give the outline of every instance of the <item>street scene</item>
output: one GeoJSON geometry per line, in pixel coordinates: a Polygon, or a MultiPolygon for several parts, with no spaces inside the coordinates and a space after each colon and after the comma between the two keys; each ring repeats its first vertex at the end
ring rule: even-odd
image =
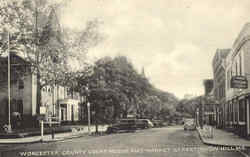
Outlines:
{"type": "Polygon", "coordinates": [[[68,140],[52,143],[39,143],[28,145],[17,145],[13,147],[17,147],[11,151],[2,152],[2,156],[70,156],[137,156],[141,156],[145,157],[149,156],[171,156],[175,157],[186,155],[184,156],[191,157],[201,156],[208,157],[212,156],[229,157],[242,156],[240,153],[234,150],[225,150],[210,146],[207,146],[202,143],[199,138],[197,132],[193,131],[185,132],[182,127],[171,127],[169,128],[159,128],[147,130],[141,130],[137,132],[133,133],[128,133],[114,134],[105,136],[95,137],[84,137],[68,140]]]}
{"type": "Polygon", "coordinates": [[[110,156],[149,157],[153,156],[166,157],[180,157],[184,156],[197,157],[250,157],[250,89],[249,85],[250,77],[250,1],[237,2],[233,0],[207,0],[202,2],[198,0],[158,0],[154,1],[132,0],[18,0],[0,0],[0,157],[73,156],[99,156],[106,157],[110,156]]]}

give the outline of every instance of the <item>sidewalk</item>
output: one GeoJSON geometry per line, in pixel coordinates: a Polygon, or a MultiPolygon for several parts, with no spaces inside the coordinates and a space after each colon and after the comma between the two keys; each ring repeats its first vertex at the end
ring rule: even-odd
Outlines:
{"type": "Polygon", "coordinates": [[[204,126],[203,129],[199,128],[197,128],[197,130],[203,143],[208,145],[219,146],[226,146],[239,147],[243,147],[250,148],[250,141],[240,137],[239,136],[234,134],[234,133],[229,132],[219,129],[213,128],[210,126],[204,126]]]}
{"type": "MultiPolygon", "coordinates": [[[[54,137],[54,139],[52,139],[52,135],[44,135],[43,138],[42,142],[49,142],[62,141],[68,139],[80,137],[87,136],[88,134],[88,128],[87,126],[83,126],[83,129],[79,131],[75,130],[71,131],[73,132],[61,133],[56,133],[54,137]]],[[[29,137],[10,139],[0,139],[0,144],[19,144],[30,143],[34,143],[41,142],[41,136],[31,136],[33,137],[29,137]]],[[[106,126],[99,126],[98,130],[101,132],[107,131],[106,130],[106,126]]],[[[91,133],[95,132],[95,126],[92,126],[90,127],[91,133]]]]}

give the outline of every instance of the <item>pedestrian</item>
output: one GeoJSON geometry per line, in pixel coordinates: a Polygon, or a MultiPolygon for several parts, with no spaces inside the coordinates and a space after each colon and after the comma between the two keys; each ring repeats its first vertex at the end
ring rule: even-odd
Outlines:
{"type": "Polygon", "coordinates": [[[52,127],[51,132],[52,139],[56,138],[55,137],[55,129],[56,128],[52,127]]]}

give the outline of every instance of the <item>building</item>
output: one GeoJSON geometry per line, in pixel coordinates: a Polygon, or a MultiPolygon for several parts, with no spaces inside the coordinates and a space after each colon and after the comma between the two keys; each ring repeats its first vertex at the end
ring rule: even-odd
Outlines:
{"type": "Polygon", "coordinates": [[[217,105],[214,101],[214,83],[213,79],[206,79],[203,81],[204,89],[204,93],[205,93],[203,98],[202,99],[202,104],[201,102],[202,107],[203,119],[203,123],[210,125],[214,125],[216,120],[216,116],[215,112],[216,106],[217,105]]]}
{"type": "Polygon", "coordinates": [[[214,86],[213,93],[215,101],[219,102],[218,103],[218,105],[216,109],[216,121],[217,127],[221,127],[225,126],[225,120],[224,122],[225,112],[225,106],[226,102],[225,89],[226,83],[225,85],[226,79],[226,58],[230,51],[230,49],[217,49],[215,54],[213,58],[212,65],[213,69],[214,83],[213,82],[214,86]]]}
{"type": "MultiPolygon", "coordinates": [[[[31,107],[33,102],[34,104],[33,98],[35,97],[34,86],[32,86],[32,81],[33,83],[34,79],[31,75],[22,77],[21,78],[19,74],[29,72],[31,70],[23,65],[27,64],[24,60],[17,56],[11,55],[10,59],[12,60],[12,65],[18,65],[16,66],[12,66],[11,69],[11,75],[10,80],[11,86],[10,90],[11,96],[11,113],[16,112],[20,113],[26,116],[22,117],[25,119],[29,119],[26,115],[32,115],[33,111],[32,107],[31,107]],[[19,70],[18,71],[15,69],[19,68],[19,70]]],[[[1,84],[0,85],[1,86],[0,91],[0,101],[1,107],[0,114],[1,124],[5,124],[7,123],[8,111],[8,79],[7,57],[4,57],[0,58],[0,66],[1,64],[0,73],[1,71],[0,80],[1,84]]]]}
{"type": "MultiPolygon", "coordinates": [[[[79,92],[74,91],[68,86],[60,84],[55,84],[51,86],[46,86],[41,89],[38,89],[37,79],[37,75],[31,71],[30,61],[23,56],[28,56],[24,47],[17,52],[10,51],[11,71],[11,100],[10,107],[11,113],[17,113],[21,114],[23,121],[25,125],[34,126],[37,122],[37,117],[39,114],[39,107],[37,103],[38,102],[37,93],[41,92],[41,106],[45,106],[46,110],[46,117],[57,117],[57,120],[63,122],[68,122],[77,121],[82,118],[83,108],[81,108],[81,104],[83,103],[83,99],[79,92]]],[[[53,47],[63,47],[61,39],[61,30],[56,11],[53,7],[51,9],[47,16],[41,14],[36,16],[36,22],[37,30],[40,30],[42,35],[39,39],[39,43],[37,49],[41,48],[41,44],[44,46],[53,45],[53,47]]],[[[1,57],[0,60],[0,86],[1,84],[0,93],[0,103],[1,107],[0,114],[0,125],[7,124],[9,115],[8,112],[8,79],[7,75],[8,71],[7,65],[8,61],[7,57],[1,57]]],[[[44,66],[48,61],[49,55],[44,61],[44,66]]],[[[53,49],[49,49],[51,53],[54,53],[53,49]]],[[[36,58],[31,55],[29,58],[36,58]]],[[[54,58],[50,58],[54,63],[54,58]]]]}
{"type": "Polygon", "coordinates": [[[70,87],[59,85],[58,85],[51,86],[47,86],[43,88],[41,93],[42,95],[42,105],[46,107],[46,112],[48,117],[57,117],[59,121],[64,122],[73,122],[78,121],[82,118],[81,112],[82,114],[81,110],[83,106],[81,106],[84,102],[83,96],[81,96],[79,92],[74,91],[70,90],[70,87]]]}
{"type": "Polygon", "coordinates": [[[226,63],[226,100],[227,102],[225,110],[226,110],[226,123],[227,128],[233,130],[237,134],[245,137],[250,135],[250,120],[249,113],[250,87],[244,88],[237,88],[232,86],[232,77],[239,76],[245,78],[249,85],[250,75],[250,23],[246,23],[244,26],[235,41],[229,55],[227,56],[226,63]]]}
{"type": "MultiPolygon", "coordinates": [[[[12,54],[11,57],[11,68],[11,89],[10,93],[11,107],[10,109],[11,113],[17,112],[20,113],[24,123],[27,124],[31,124],[35,121],[38,114],[36,111],[37,105],[37,91],[36,76],[30,72],[30,67],[27,62],[20,57],[16,55],[12,54]],[[20,75],[24,73],[24,75],[20,75]]],[[[83,96],[81,96],[79,92],[73,91],[69,87],[60,85],[55,85],[53,86],[46,86],[41,89],[41,100],[42,106],[46,106],[46,117],[57,117],[59,121],[64,122],[72,122],[81,120],[83,105],[84,101],[83,96]]],[[[8,92],[7,57],[3,58],[0,58],[1,71],[2,75],[0,75],[0,102],[1,106],[0,115],[0,125],[7,124],[8,118],[8,92]]]]}

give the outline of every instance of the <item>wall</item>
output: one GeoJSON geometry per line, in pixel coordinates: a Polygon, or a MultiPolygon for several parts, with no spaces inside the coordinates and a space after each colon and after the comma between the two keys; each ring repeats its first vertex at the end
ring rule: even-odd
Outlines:
{"type": "Polygon", "coordinates": [[[32,108],[32,116],[36,115],[36,111],[37,105],[36,106],[37,102],[37,79],[36,75],[32,75],[31,78],[31,83],[32,85],[30,89],[31,94],[32,108]]]}

